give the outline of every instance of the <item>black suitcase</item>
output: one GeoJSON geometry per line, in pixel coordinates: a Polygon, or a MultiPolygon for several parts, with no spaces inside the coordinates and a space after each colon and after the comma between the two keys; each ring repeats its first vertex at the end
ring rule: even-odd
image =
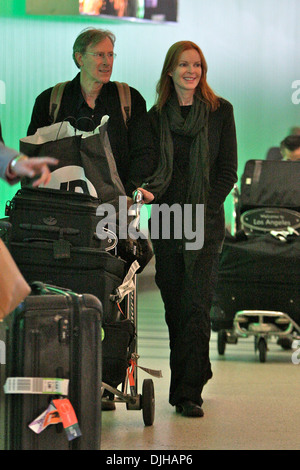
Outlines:
{"type": "Polygon", "coordinates": [[[11,240],[20,242],[33,239],[46,240],[65,240],[69,242],[74,246],[91,247],[104,249],[108,248],[113,249],[116,243],[116,236],[114,232],[105,233],[106,238],[103,241],[98,238],[96,232],[98,223],[103,217],[97,216],[96,211],[102,200],[86,194],[68,191],[40,188],[23,187],[16,194],[12,200],[7,203],[6,208],[6,216],[9,216],[9,221],[12,225],[11,240]]]}
{"type": "Polygon", "coordinates": [[[123,260],[112,255],[108,252],[90,248],[70,247],[67,248],[68,253],[60,250],[56,243],[40,242],[31,242],[17,243],[11,242],[10,247],[11,253],[27,282],[41,281],[47,284],[57,285],[74,291],[80,294],[87,293],[94,295],[100,299],[103,309],[103,322],[108,323],[116,321],[119,312],[117,304],[111,300],[110,296],[114,294],[116,289],[123,281],[125,274],[126,264],[123,260]]]}
{"type": "Polygon", "coordinates": [[[241,310],[265,310],[280,311],[289,315],[300,326],[300,237],[290,238],[290,242],[283,242],[275,238],[270,233],[262,236],[256,236],[241,240],[227,237],[224,244],[219,264],[218,282],[215,291],[213,305],[211,312],[212,328],[216,331],[232,327],[235,314],[241,310]]]}
{"type": "Polygon", "coordinates": [[[250,160],[246,162],[241,181],[240,210],[241,213],[251,209],[267,207],[273,207],[291,209],[300,212],[300,162],[284,161],[250,160]]]}
{"type": "MultiPolygon", "coordinates": [[[[12,324],[8,331],[8,342],[7,377],[15,377],[62,378],[69,379],[69,390],[68,397],[75,411],[81,432],[81,436],[69,441],[61,424],[50,425],[38,435],[27,426],[47,409],[51,400],[59,397],[52,394],[29,394],[19,393],[6,395],[7,403],[6,409],[7,421],[7,449],[16,450],[100,450],[101,424],[101,321],[102,309],[100,301],[91,295],[78,295],[71,292],[62,291],[47,287],[46,292],[36,295],[30,295],[12,315],[12,324]]],[[[22,390],[27,385],[23,381],[22,390]]]]}

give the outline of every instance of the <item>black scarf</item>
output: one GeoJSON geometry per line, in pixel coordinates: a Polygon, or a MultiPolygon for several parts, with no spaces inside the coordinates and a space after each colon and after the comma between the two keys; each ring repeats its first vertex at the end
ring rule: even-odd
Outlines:
{"type": "Polygon", "coordinates": [[[148,179],[148,185],[147,190],[153,191],[158,199],[162,196],[169,186],[172,177],[173,167],[173,142],[171,132],[192,137],[193,139],[190,151],[189,162],[190,160],[187,196],[185,203],[190,204],[206,204],[209,187],[209,158],[208,135],[208,106],[202,100],[195,96],[193,104],[189,113],[186,119],[182,117],[180,107],[176,93],[173,93],[162,110],[159,116],[160,140],[160,160],[156,172],[152,177],[148,179]]]}
{"type": "MultiPolygon", "coordinates": [[[[209,155],[208,132],[208,124],[209,106],[199,97],[195,95],[194,100],[188,115],[185,120],[182,116],[180,107],[176,93],[174,92],[163,108],[159,117],[160,141],[160,160],[156,172],[149,180],[148,190],[153,191],[158,199],[162,196],[169,186],[172,177],[173,167],[173,141],[171,132],[192,137],[193,138],[190,150],[189,161],[189,172],[185,204],[191,204],[193,213],[193,231],[196,227],[195,222],[196,204],[204,204],[205,210],[209,191],[209,155]]],[[[191,267],[199,250],[185,250],[185,259],[187,267],[191,267]]]]}

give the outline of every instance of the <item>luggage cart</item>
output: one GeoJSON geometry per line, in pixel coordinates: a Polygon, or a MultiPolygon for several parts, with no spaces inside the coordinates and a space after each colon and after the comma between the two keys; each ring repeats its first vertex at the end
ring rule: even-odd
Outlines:
{"type": "MultiPolygon", "coordinates": [[[[153,380],[149,378],[143,380],[142,389],[142,393],[138,393],[138,367],[154,377],[159,378],[163,376],[161,371],[142,367],[138,365],[138,361],[139,357],[137,349],[137,338],[136,334],[128,349],[128,365],[126,377],[122,383],[120,388],[113,387],[106,382],[102,382],[102,402],[125,403],[127,410],[142,410],[143,419],[145,426],[150,426],[153,424],[155,415],[155,394],[153,380]],[[110,398],[105,397],[105,391],[110,392],[110,398]],[[113,396],[113,400],[109,399],[113,396]]],[[[126,297],[124,309],[126,318],[133,323],[135,332],[137,331],[137,276],[135,273],[132,279],[133,288],[126,297]]],[[[142,194],[139,190],[134,196],[134,201],[136,205],[136,223],[139,224],[139,213],[141,206],[142,194]]],[[[137,263],[137,268],[140,266],[137,263]]]]}
{"type": "Polygon", "coordinates": [[[275,162],[255,161],[248,161],[241,179],[241,192],[236,184],[232,190],[233,206],[230,233],[227,231],[219,264],[218,282],[215,290],[211,315],[212,330],[217,332],[217,346],[219,355],[224,355],[227,344],[236,344],[240,338],[254,337],[254,346],[261,362],[265,362],[268,348],[268,339],[273,336],[277,338],[277,343],[285,349],[290,349],[294,340],[300,339],[300,293],[299,289],[300,277],[300,195],[299,189],[287,185],[287,174],[299,172],[300,164],[291,166],[285,162],[275,162]]]}
{"type": "MultiPolygon", "coordinates": [[[[103,397],[105,389],[114,396],[113,403],[126,403],[127,410],[142,410],[143,419],[145,426],[150,426],[153,424],[155,415],[155,396],[153,380],[149,378],[143,380],[142,389],[142,393],[138,393],[138,368],[140,368],[149,374],[157,378],[162,377],[162,372],[138,366],[139,356],[137,352],[137,337],[135,337],[128,351],[128,367],[126,377],[120,388],[116,388],[102,381],[102,401],[112,403],[111,399],[103,397]]],[[[134,277],[135,287],[134,291],[129,294],[127,300],[127,318],[131,320],[135,327],[135,332],[137,328],[137,307],[136,284],[136,276],[134,277]]]]}
{"type": "Polygon", "coordinates": [[[280,344],[285,348],[290,348],[292,344],[293,340],[300,340],[300,328],[296,322],[287,314],[279,311],[255,310],[243,310],[237,312],[234,318],[234,324],[233,329],[228,330],[222,329],[218,331],[218,351],[220,355],[225,354],[226,344],[237,344],[239,338],[247,338],[253,335],[255,352],[258,351],[259,355],[259,359],[262,363],[266,362],[266,358],[268,349],[268,341],[272,336],[280,340],[280,344]]]}

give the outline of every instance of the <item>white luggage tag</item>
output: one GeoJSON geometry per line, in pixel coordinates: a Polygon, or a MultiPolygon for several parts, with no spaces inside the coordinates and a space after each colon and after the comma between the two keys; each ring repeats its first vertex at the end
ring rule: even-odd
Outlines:
{"type": "Polygon", "coordinates": [[[20,377],[8,377],[4,385],[4,390],[5,394],[39,394],[68,395],[69,379],[53,378],[20,377]]]}
{"type": "Polygon", "coordinates": [[[135,260],[131,265],[129,270],[124,279],[122,284],[117,288],[116,287],[115,294],[110,294],[110,299],[115,302],[121,302],[124,298],[127,295],[135,289],[134,277],[137,271],[140,267],[139,263],[135,260]]]}

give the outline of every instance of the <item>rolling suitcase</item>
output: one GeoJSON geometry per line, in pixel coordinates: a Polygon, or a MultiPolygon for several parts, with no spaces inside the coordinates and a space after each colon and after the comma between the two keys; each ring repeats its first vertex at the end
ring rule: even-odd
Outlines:
{"type": "Polygon", "coordinates": [[[37,283],[32,288],[36,295],[29,296],[10,317],[11,326],[8,330],[8,350],[6,382],[6,448],[12,450],[99,450],[101,431],[101,362],[101,326],[102,306],[98,299],[88,294],[82,295],[37,283]],[[65,404],[61,400],[66,394],[78,419],[79,430],[71,430],[72,436],[67,436],[61,424],[50,425],[38,434],[27,426],[32,423],[46,411],[52,403],[65,404]],[[69,381],[68,390],[63,390],[58,395],[60,385],[65,383],[69,381]],[[40,387],[43,382],[43,393],[39,393],[28,387],[40,387]]]}

